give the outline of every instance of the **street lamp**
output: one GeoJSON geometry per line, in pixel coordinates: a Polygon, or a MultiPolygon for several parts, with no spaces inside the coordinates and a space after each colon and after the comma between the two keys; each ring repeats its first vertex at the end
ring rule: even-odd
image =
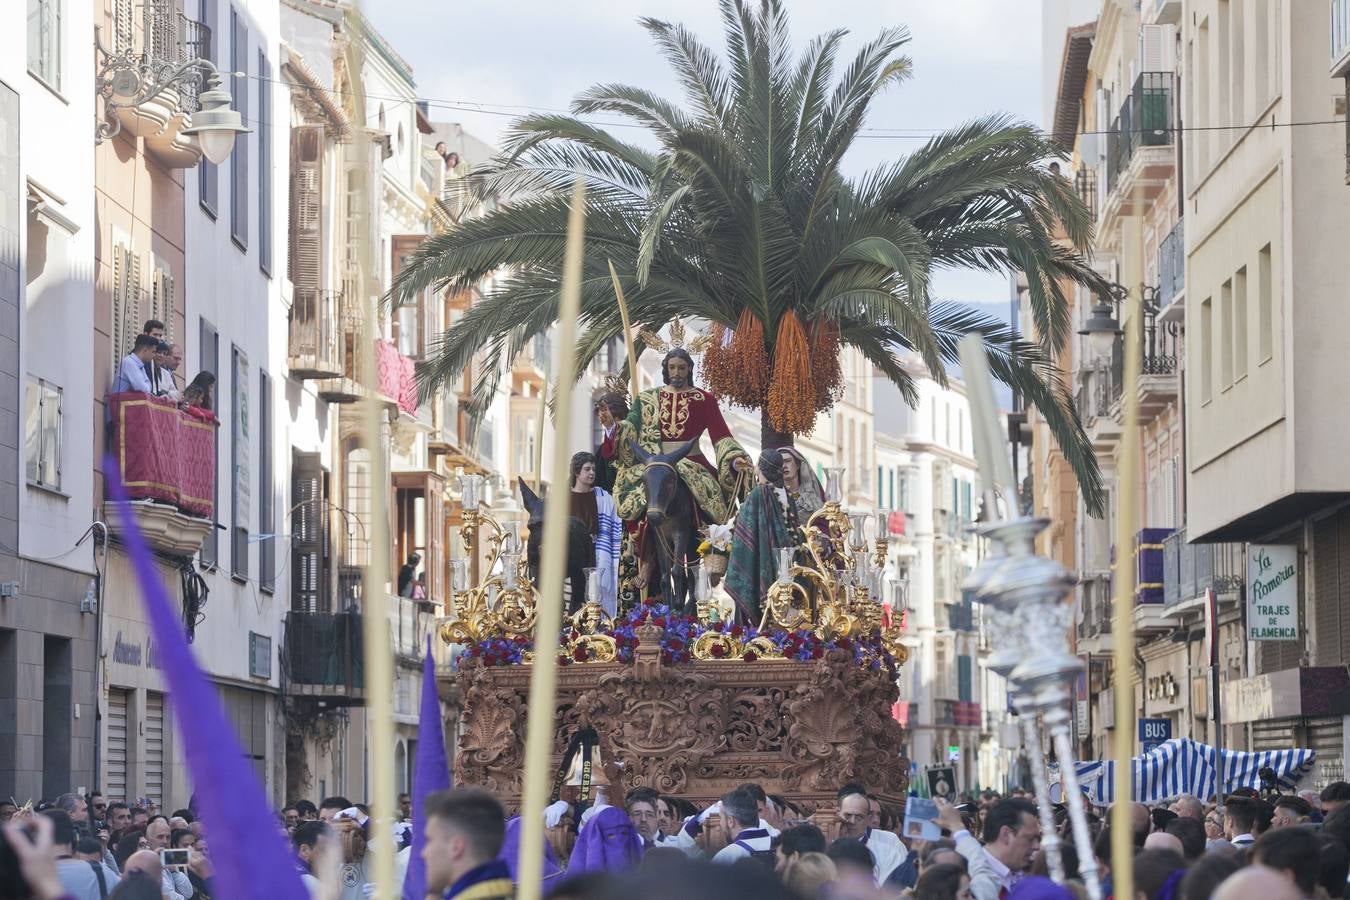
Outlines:
{"type": "Polygon", "coordinates": [[[201,108],[191,115],[192,125],[181,132],[185,136],[197,136],[203,153],[212,164],[220,165],[227,159],[232,151],[237,135],[250,130],[243,126],[240,113],[231,108],[231,93],[222,89],[219,73],[212,66],[206,89],[200,96],[201,108]]]}
{"type": "Polygon", "coordinates": [[[1115,297],[1107,294],[1099,294],[1097,303],[1092,307],[1091,315],[1078,334],[1088,337],[1094,354],[1099,357],[1107,356],[1111,352],[1115,339],[1124,332],[1114,314],[1115,297]]]}

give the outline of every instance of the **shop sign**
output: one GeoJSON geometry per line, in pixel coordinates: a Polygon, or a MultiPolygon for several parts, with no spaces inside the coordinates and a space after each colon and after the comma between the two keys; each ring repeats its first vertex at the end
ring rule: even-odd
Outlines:
{"type": "Polygon", "coordinates": [[[1253,545],[1248,548],[1247,599],[1248,639],[1254,641],[1290,641],[1299,639],[1297,615],[1297,545],[1253,545]]]}
{"type": "Polygon", "coordinates": [[[140,667],[157,670],[161,668],[153,643],[147,638],[143,652],[141,643],[132,643],[123,639],[123,635],[120,630],[116,635],[114,642],[112,656],[114,662],[127,666],[140,667]]]}

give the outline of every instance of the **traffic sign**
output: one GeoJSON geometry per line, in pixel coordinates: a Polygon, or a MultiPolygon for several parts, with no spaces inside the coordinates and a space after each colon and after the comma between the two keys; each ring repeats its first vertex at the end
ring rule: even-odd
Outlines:
{"type": "Polygon", "coordinates": [[[1138,721],[1138,732],[1143,752],[1147,753],[1154,749],[1162,743],[1172,738],[1172,723],[1170,719],[1160,718],[1143,718],[1138,721]]]}

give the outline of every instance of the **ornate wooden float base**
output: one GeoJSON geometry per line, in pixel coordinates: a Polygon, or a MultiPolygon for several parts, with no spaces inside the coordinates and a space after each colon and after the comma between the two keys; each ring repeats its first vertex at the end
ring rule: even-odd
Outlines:
{"type": "MultiPolygon", "coordinates": [[[[679,665],[662,664],[659,645],[644,641],[636,647],[632,663],[587,663],[559,668],[554,763],[555,772],[570,737],[581,727],[595,728],[606,777],[625,791],[643,786],[705,804],[749,780],[801,803],[809,812],[832,808],[837,788],[856,780],[884,798],[902,803],[908,786],[909,761],[901,755],[902,729],[890,712],[899,694],[890,672],[861,669],[848,653],[833,650],[820,659],[701,660],[679,665]]],[[[461,738],[454,762],[455,783],[482,786],[515,807],[522,788],[530,665],[489,666],[474,658],[462,658],[458,674],[445,678],[441,691],[456,707],[450,716],[460,718],[461,738]]]]}

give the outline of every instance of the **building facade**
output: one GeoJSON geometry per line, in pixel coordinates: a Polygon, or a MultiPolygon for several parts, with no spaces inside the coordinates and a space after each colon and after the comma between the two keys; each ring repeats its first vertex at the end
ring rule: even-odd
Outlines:
{"type": "Polygon", "coordinates": [[[98,418],[90,413],[95,368],[90,313],[94,291],[95,204],[93,134],[93,9],[87,6],[58,15],[53,3],[28,3],[28,28],[20,23],[21,5],[6,11],[0,71],[0,709],[0,795],[35,799],[95,783],[98,598],[104,586],[103,532],[90,526],[98,517],[88,453],[98,418]],[[78,135],[85,139],[53,140],[54,135],[78,135]]]}
{"type": "MultiPolygon", "coordinates": [[[[1114,713],[1113,666],[1131,665],[1137,717],[1164,720],[1170,733],[1252,750],[1308,746],[1320,751],[1312,788],[1341,777],[1345,750],[1344,708],[1320,698],[1344,681],[1339,543],[1345,472],[1331,462],[1341,426],[1329,405],[1345,379],[1324,353],[1324,338],[1345,324],[1328,273],[1345,216],[1331,186],[1344,184],[1344,135],[1325,127],[1287,126],[1339,108],[1345,28],[1344,5],[1160,0],[1136,4],[1105,0],[1085,22],[1068,22],[1045,54],[1059,91],[1048,127],[1072,157],[1069,176],[1096,219],[1097,232],[1091,254],[1098,271],[1142,303],[1076,294],[1076,318],[1085,333],[1100,312],[1127,326],[1135,309],[1142,317],[1138,471],[1119,473],[1123,342],[1086,335],[1060,351],[1060,362],[1075,387],[1079,414],[1098,454],[1110,495],[1106,518],[1094,520],[1080,505],[1073,524],[1080,582],[1075,598],[1077,647],[1090,672],[1076,717],[1086,758],[1109,756],[1114,713]],[[1137,585],[1133,619],[1139,657],[1125,664],[1111,658],[1111,578],[1118,565],[1132,565],[1137,585]],[[1260,560],[1292,559],[1298,597],[1272,622],[1253,595],[1260,560]],[[1139,517],[1131,547],[1114,545],[1114,512],[1125,489],[1134,490],[1139,517]],[[1217,698],[1210,687],[1214,678],[1227,685],[1217,698]]],[[[1052,511],[1063,494],[1054,449],[1040,430],[1034,449],[1037,511],[1052,511]]]]}

